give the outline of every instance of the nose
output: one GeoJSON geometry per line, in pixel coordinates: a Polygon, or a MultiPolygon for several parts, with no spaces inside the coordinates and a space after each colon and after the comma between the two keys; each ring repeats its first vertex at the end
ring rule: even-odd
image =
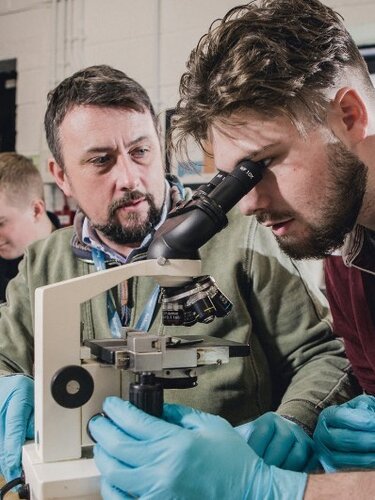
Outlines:
{"type": "Polygon", "coordinates": [[[122,191],[127,190],[133,190],[137,188],[139,184],[139,168],[128,156],[124,155],[120,155],[117,160],[116,165],[114,169],[115,180],[117,189],[122,191]]]}
{"type": "Polygon", "coordinates": [[[238,205],[240,210],[242,214],[247,216],[252,215],[258,212],[266,211],[270,204],[270,199],[267,193],[263,188],[261,180],[259,184],[258,184],[241,199],[238,205]]]}

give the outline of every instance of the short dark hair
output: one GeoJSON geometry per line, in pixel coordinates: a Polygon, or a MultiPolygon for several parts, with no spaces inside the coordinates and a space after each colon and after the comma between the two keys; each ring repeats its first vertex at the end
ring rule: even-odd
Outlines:
{"type": "Polygon", "coordinates": [[[35,198],[44,200],[44,187],[42,178],[38,169],[31,160],[23,155],[13,152],[2,152],[0,155],[0,189],[5,193],[10,204],[14,206],[20,207],[25,205],[35,198]]]}
{"type": "Polygon", "coordinates": [[[71,76],[65,79],[54,89],[48,93],[48,104],[44,121],[47,142],[51,152],[59,165],[63,168],[63,161],[59,136],[59,128],[66,115],[74,106],[85,105],[128,109],[140,112],[148,110],[151,114],[157,131],[158,129],[158,120],[147,92],[140,84],[121,71],[106,65],[96,65],[78,71],[71,76]]]}
{"type": "Polygon", "coordinates": [[[223,119],[237,111],[249,109],[267,117],[287,116],[302,133],[306,124],[324,123],[327,110],[327,89],[334,87],[347,68],[355,69],[366,88],[372,88],[371,80],[365,63],[355,43],[345,27],[339,14],[317,0],[255,0],[247,4],[233,8],[221,19],[215,21],[192,52],[187,63],[187,70],[182,76],[180,83],[180,99],[177,106],[173,124],[174,147],[181,152],[186,148],[187,136],[191,136],[201,145],[207,138],[207,131],[213,120],[219,117],[223,119]]]}

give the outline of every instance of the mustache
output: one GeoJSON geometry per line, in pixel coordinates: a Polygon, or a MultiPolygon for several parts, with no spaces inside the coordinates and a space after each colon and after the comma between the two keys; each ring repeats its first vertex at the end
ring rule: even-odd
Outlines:
{"type": "Polygon", "coordinates": [[[130,191],[125,192],[123,196],[119,199],[111,203],[109,209],[109,213],[111,217],[115,214],[116,210],[122,207],[127,206],[131,204],[140,199],[145,199],[149,202],[152,197],[150,194],[141,192],[136,190],[130,191]]]}

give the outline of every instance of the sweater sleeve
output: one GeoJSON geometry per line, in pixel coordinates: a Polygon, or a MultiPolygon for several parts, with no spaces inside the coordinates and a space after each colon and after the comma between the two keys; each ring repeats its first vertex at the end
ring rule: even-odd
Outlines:
{"type": "Polygon", "coordinates": [[[6,297],[7,301],[0,306],[0,374],[5,374],[17,372],[24,373],[31,375],[33,371],[33,357],[34,353],[33,330],[33,304],[30,298],[30,293],[26,276],[24,261],[20,262],[20,271],[16,277],[8,283],[6,297]]]}

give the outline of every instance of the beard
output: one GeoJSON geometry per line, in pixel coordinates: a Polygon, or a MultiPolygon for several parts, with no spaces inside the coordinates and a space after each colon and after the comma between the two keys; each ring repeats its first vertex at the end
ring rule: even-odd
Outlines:
{"type": "MultiPolygon", "coordinates": [[[[305,223],[305,237],[293,237],[293,235],[275,236],[280,248],[290,257],[296,259],[302,259],[307,258],[318,259],[326,257],[334,250],[342,246],[346,236],[354,227],[362,205],[367,183],[367,167],[340,143],[327,146],[329,180],[326,189],[326,197],[316,209],[315,222],[305,223]]],[[[261,223],[270,220],[280,220],[292,218],[296,215],[291,212],[275,213],[262,213],[255,218],[261,223]]]]}
{"type": "Polygon", "coordinates": [[[117,244],[128,244],[141,243],[159,221],[161,217],[162,207],[158,208],[155,203],[153,195],[147,193],[145,194],[135,190],[126,192],[122,198],[114,202],[109,206],[107,220],[105,224],[92,224],[96,230],[104,235],[110,240],[117,244]],[[117,210],[122,207],[128,205],[141,198],[145,199],[149,207],[148,212],[145,218],[135,212],[128,213],[125,224],[120,222],[117,215],[117,210]]]}

